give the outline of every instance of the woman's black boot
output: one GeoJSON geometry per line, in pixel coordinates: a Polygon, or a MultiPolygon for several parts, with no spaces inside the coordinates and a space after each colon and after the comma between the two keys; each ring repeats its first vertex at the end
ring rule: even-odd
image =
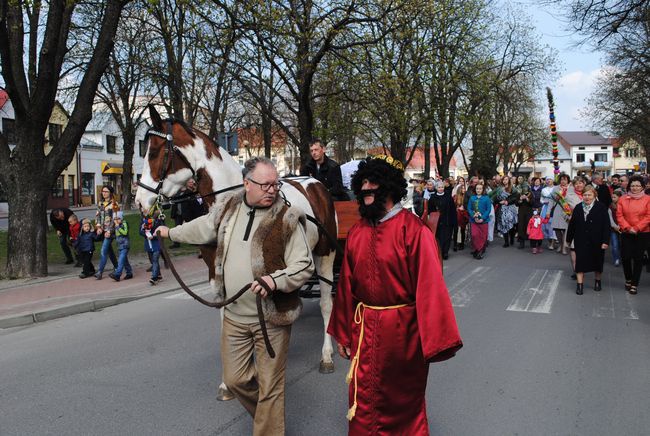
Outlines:
{"type": "Polygon", "coordinates": [[[518,249],[524,249],[525,247],[525,240],[521,239],[519,239],[519,244],[518,249]]]}
{"type": "Polygon", "coordinates": [[[503,247],[509,247],[510,243],[509,245],[509,236],[507,233],[504,237],[504,243],[503,247]]]}
{"type": "Polygon", "coordinates": [[[601,291],[602,288],[601,284],[601,280],[595,280],[594,289],[594,291],[601,291]]]}
{"type": "Polygon", "coordinates": [[[583,284],[581,283],[577,283],[576,292],[577,295],[583,295],[583,284]]]}

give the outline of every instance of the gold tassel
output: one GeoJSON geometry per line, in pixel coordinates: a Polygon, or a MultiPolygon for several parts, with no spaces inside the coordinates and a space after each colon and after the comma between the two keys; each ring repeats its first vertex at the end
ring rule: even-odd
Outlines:
{"type": "Polygon", "coordinates": [[[350,365],[349,370],[346,377],[346,384],[350,384],[354,375],[355,369],[356,371],[356,366],[357,356],[355,356],[352,361],[350,365]]]}
{"type": "Polygon", "coordinates": [[[354,417],[356,413],[357,404],[356,401],[348,411],[347,416],[348,421],[351,421],[354,417]]]}

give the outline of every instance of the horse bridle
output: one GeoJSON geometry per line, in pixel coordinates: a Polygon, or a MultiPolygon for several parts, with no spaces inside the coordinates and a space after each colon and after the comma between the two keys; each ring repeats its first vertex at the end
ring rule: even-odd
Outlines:
{"type": "Polygon", "coordinates": [[[172,120],[168,119],[166,123],[168,133],[161,132],[150,128],[145,135],[145,142],[150,135],[157,136],[166,140],[163,158],[163,163],[159,177],[158,185],[154,188],[145,184],[140,181],[137,182],[137,185],[157,195],[160,201],[161,197],[168,198],[159,191],[161,191],[164,181],[167,177],[170,167],[174,171],[174,163],[173,154],[175,154],[185,163],[192,173],[192,177],[196,176],[194,169],[185,156],[173,142],[173,129],[172,120]]]}

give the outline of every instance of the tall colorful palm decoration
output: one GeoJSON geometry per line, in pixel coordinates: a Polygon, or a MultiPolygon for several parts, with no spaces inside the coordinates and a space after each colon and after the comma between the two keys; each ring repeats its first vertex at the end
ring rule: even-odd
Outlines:
{"type": "Polygon", "coordinates": [[[552,160],[554,167],[554,173],[556,182],[558,182],[560,171],[559,165],[557,135],[554,110],[554,102],[553,95],[551,89],[547,87],[547,94],[549,109],[550,128],[551,134],[553,159],[552,160]]]}

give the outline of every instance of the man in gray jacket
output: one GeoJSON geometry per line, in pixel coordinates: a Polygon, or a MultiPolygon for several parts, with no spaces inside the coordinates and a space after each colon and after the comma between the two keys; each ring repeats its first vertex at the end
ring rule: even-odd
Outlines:
{"type": "Polygon", "coordinates": [[[254,419],[254,435],[283,435],[285,430],[284,409],[285,367],[292,323],[297,319],[302,305],[297,291],[314,273],[314,265],[304,229],[305,216],[301,210],[287,206],[278,193],[282,183],[278,181],[277,169],[269,159],[257,157],[246,162],[244,170],[244,189],[220,195],[208,214],[173,229],[159,228],[161,236],[176,242],[195,244],[217,243],[213,288],[216,293],[215,301],[222,301],[252,281],[251,289],[233,304],[225,307],[221,341],[221,353],[225,383],[254,419]],[[256,310],[256,296],[258,292],[263,298],[263,305],[270,341],[276,353],[274,360],[267,355],[256,310]],[[264,282],[273,292],[269,295],[256,279],[264,282]]]}

